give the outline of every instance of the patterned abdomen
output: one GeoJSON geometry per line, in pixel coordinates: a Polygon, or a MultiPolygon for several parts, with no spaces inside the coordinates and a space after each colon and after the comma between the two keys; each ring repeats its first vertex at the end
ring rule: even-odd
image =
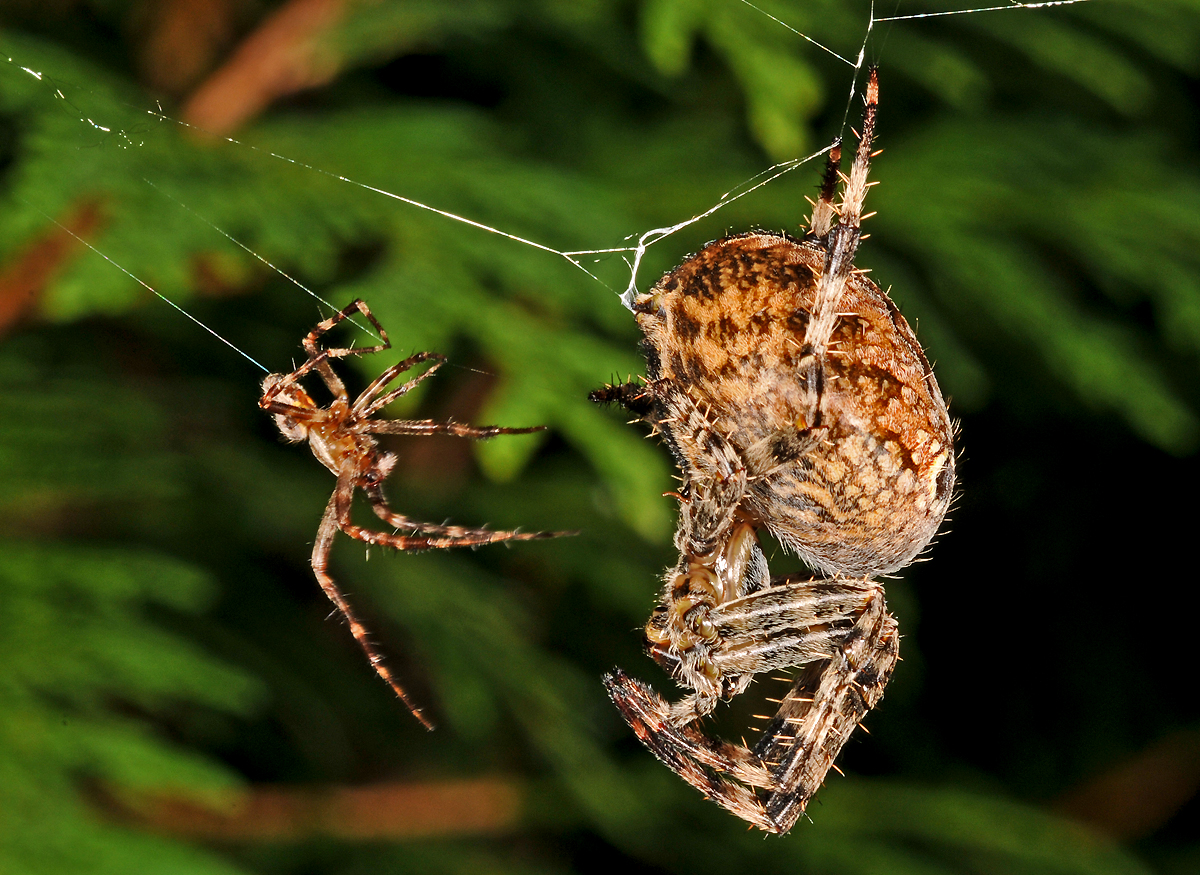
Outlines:
{"type": "Polygon", "coordinates": [[[739,510],[822,572],[864,577],[896,570],[909,562],[933,537],[948,507],[954,485],[953,427],[932,371],[910,327],[884,293],[862,274],[851,274],[839,305],[839,317],[824,355],[805,347],[805,335],[824,258],[823,252],[800,241],[774,235],[750,234],[714,242],[669,274],[634,304],[644,334],[654,418],[690,479],[727,477],[712,467],[711,437],[718,434],[735,449],[747,473],[747,494],[739,510]]]}

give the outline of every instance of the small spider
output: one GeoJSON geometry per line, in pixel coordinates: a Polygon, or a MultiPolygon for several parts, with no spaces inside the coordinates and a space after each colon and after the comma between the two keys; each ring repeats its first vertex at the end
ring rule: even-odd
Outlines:
{"type": "Polygon", "coordinates": [[[708,245],[635,300],[633,309],[645,337],[647,380],[597,390],[593,400],[621,402],[664,437],[681,470],[678,563],[665,574],[665,588],[645,631],[647,651],[690,695],[671,705],[648,686],[616,669],[604,679],[610,695],[638,737],[658,758],[710,798],[762,830],[783,834],[793,827],[857,724],[880,699],[898,657],[898,629],[875,578],[906,566],[933,538],[950,504],[954,481],[953,425],[928,361],[909,326],[885,293],[854,266],[875,123],[879,83],[871,70],[859,146],[848,178],[839,173],[840,145],[835,143],[805,239],[759,233],[730,237],[708,245]],[[698,720],[745,689],[757,673],[796,667],[802,668],[753,750],[708,737],[698,720]],[[821,576],[772,579],[756,534],[764,528],[821,576]],[[833,205],[839,179],[845,182],[840,205],[833,205]]]}
{"type": "Polygon", "coordinates": [[[271,374],[264,378],[259,406],[273,415],[283,437],[292,442],[308,441],[315,457],[337,476],[337,483],[322,518],[311,557],[312,570],[325,593],[349,624],[352,634],[378,674],[427,729],[433,725],[416,707],[385,664],[328,571],[330,552],[338,530],[361,542],[411,551],[453,547],[471,547],[503,541],[543,539],[569,533],[497,531],[432,524],[413,520],[392,510],[384,496],[383,483],[398,461],[393,453],[380,450],[374,435],[421,435],[444,434],[481,440],[503,434],[524,434],[543,430],[543,426],[516,428],[465,425],[452,422],[374,419],[377,413],[435,373],[446,359],[434,352],[419,352],[386,369],[352,403],[343,383],[330,364],[334,359],[378,352],[391,348],[387,334],[362,300],[355,300],[340,312],[318,324],[302,341],[308,359],[290,374],[271,374]],[[321,348],[319,338],[357,311],[370,320],[382,343],[364,348],[321,348]],[[375,514],[389,526],[416,534],[391,534],[361,527],[351,522],[351,507],[356,489],[364,492],[375,514]],[[318,406],[299,381],[315,370],[334,398],[327,407],[318,406]],[[386,390],[387,385],[414,366],[431,361],[429,369],[394,389],[386,390]]]}

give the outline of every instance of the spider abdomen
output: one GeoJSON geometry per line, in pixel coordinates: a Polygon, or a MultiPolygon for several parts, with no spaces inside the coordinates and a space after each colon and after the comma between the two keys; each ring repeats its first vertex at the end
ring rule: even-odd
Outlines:
{"type": "Polygon", "coordinates": [[[894,570],[908,563],[932,539],[949,505],[954,479],[953,428],[936,380],[911,328],[884,293],[861,273],[851,273],[841,298],[832,337],[823,351],[807,347],[805,336],[826,254],[819,246],[776,235],[749,234],[714,242],[663,278],[636,302],[639,323],[646,336],[649,387],[656,403],[656,423],[691,476],[722,476],[711,469],[711,447],[715,434],[733,447],[746,471],[747,493],[740,510],[821,571],[861,577],[894,570]]]}

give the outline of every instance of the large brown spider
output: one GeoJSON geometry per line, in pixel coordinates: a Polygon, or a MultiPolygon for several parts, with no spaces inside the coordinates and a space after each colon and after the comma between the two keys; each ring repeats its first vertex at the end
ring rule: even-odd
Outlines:
{"type": "Polygon", "coordinates": [[[373,419],[386,406],[435,373],[446,358],[434,352],[419,352],[386,369],[353,402],[330,362],[341,357],[379,352],[391,348],[386,332],[363,301],[356,300],[336,314],[318,324],[302,341],[308,360],[289,374],[269,374],[263,381],[259,406],[272,414],[284,438],[295,443],[307,440],[315,457],[337,476],[337,482],[321,521],[311,557],[312,570],[325,593],[348,623],[353,635],[377,673],[427,729],[433,727],[390,672],[328,571],[330,552],[338,530],[365,543],[409,551],[453,547],[472,547],[501,541],[542,539],[567,533],[498,531],[433,524],[413,520],[390,509],[382,485],[398,460],[392,452],[381,451],[373,435],[389,434],[418,435],[446,434],[475,439],[540,431],[545,427],[511,428],[492,426],[469,426],[453,422],[373,419]],[[367,318],[378,333],[381,344],[362,348],[322,348],[317,341],[331,329],[357,311],[367,318]],[[385,533],[360,527],[351,521],[351,506],[356,490],[362,490],[376,515],[389,526],[418,534],[385,533]],[[334,397],[327,407],[318,406],[299,381],[314,370],[334,397]],[[424,362],[434,363],[427,370],[390,391],[385,388],[401,374],[424,362]]]}
{"type": "Polygon", "coordinates": [[[805,239],[754,232],[711,243],[635,300],[633,309],[645,337],[646,381],[602,388],[592,398],[623,403],[664,437],[681,470],[678,564],[666,572],[663,594],[645,630],[647,650],[690,694],[674,705],[617,668],[604,679],[610,695],[641,741],[664,763],[713,800],[766,832],[785,833],[794,825],[859,721],[879,701],[898,656],[898,630],[876,578],[907,565],[931,541],[950,504],[954,481],[953,427],[933,372],[910,327],[884,292],[855,267],[878,96],[877,73],[871,71],[859,146],[848,178],[839,174],[840,147],[835,143],[805,239]],[[745,689],[758,672],[803,667],[753,749],[709,738],[697,720],[745,689]],[[822,576],[772,579],[756,533],[764,528],[822,576]],[[840,206],[833,205],[839,178],[845,183],[840,206]]]}

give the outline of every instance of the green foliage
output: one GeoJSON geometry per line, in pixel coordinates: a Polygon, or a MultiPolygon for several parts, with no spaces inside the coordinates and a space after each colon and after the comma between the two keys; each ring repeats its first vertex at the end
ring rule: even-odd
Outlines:
{"type": "MultiPolygon", "coordinates": [[[[0,666],[0,871],[16,873],[233,872],[236,868],[209,854],[101,821],[79,790],[87,785],[105,794],[176,792],[199,799],[218,800],[241,782],[235,773],[188,745],[169,742],[154,719],[183,708],[248,713],[262,691],[246,673],[208,655],[189,638],[154,621],[148,607],[155,604],[175,615],[204,611],[214,599],[214,582],[194,565],[137,547],[78,546],[41,537],[0,540],[0,666]]],[[[56,515],[87,507],[160,501],[178,490],[179,467],[163,447],[157,413],[145,396],[118,385],[47,378],[36,349],[14,343],[0,358],[5,389],[0,401],[0,451],[5,473],[0,510],[6,529],[37,529],[56,515]]]]}
{"type": "Polygon", "coordinates": [[[92,783],[110,792],[175,791],[201,798],[218,798],[238,783],[237,777],[199,752],[168,742],[148,721],[132,715],[161,713],[179,703],[245,713],[257,688],[245,674],[211,658],[182,636],[165,631],[145,617],[142,602],[156,602],[184,612],[202,608],[212,585],[190,565],[130,549],[103,550],[9,541],[0,545],[0,610],[6,631],[0,649],[4,673],[0,688],[0,783],[3,787],[3,814],[0,818],[0,869],[6,872],[116,873],[121,871],[219,873],[236,871],[215,857],[99,821],[79,794],[80,783],[92,783]]]}
{"type": "MultiPolygon", "coordinates": [[[[2,36],[0,276],[89,209],[99,218],[84,235],[108,260],[77,246],[37,286],[35,314],[0,346],[0,727],[0,872],[396,871],[529,873],[615,867],[701,875],[732,870],[840,873],[1131,873],[1148,871],[1133,853],[1047,811],[1044,802],[1180,720],[1137,709],[1150,725],[1032,787],[981,756],[930,750],[937,718],[924,711],[917,596],[893,598],[905,632],[906,664],[848,768],[891,777],[835,779],[793,837],[765,842],[694,793],[637,747],[604,698],[597,676],[615,662],[668,687],[637,651],[637,635],[672,549],[671,465],[662,448],[585,398],[598,384],[642,371],[635,327],[618,300],[630,277],[621,253],[579,258],[588,273],[553,251],[618,250],[642,233],[696,216],[774,162],[818,149],[859,112],[849,67],[739,0],[355,3],[320,45],[338,75],[315,91],[276,102],[227,142],[175,121],[185,110],[138,81],[148,6],[110,0],[73,15],[16,17],[2,36]],[[447,352],[453,364],[396,405],[393,413],[550,428],[479,445],[403,444],[389,496],[415,518],[584,533],[575,539],[371,560],[339,544],[333,570],[406,683],[442,726],[426,737],[375,679],[312,581],[306,558],[332,479],[302,448],[283,447],[255,406],[259,373],[112,265],[128,270],[276,371],[300,355],[298,340],[327,312],[246,249],[337,305],[362,296],[392,335],[395,352],[345,362],[359,385],[409,350],[447,352]],[[226,847],[221,854],[105,819],[103,800],[156,792],[219,801],[244,783],[352,783],[506,774],[526,790],[524,818],[503,839],[419,841],[399,848],[350,842],[226,847]],[[413,205],[414,200],[543,245],[538,249],[413,205]]],[[[1009,420],[1029,408],[1121,436],[1139,454],[1190,454],[1199,436],[1200,186],[1188,89],[1197,67],[1200,17],[1189,3],[1094,3],[1067,8],[876,24],[865,56],[882,64],[879,155],[861,264],[873,267],[927,343],[958,415],[977,415],[1009,420]]],[[[704,240],[755,227],[796,231],[819,172],[811,162],[649,249],[636,279],[641,289],[704,240]]],[[[867,4],[761,2],[764,10],[853,60],[866,32],[867,4]]],[[[958,593],[981,564],[976,556],[944,572],[958,593]]],[[[750,723],[748,701],[729,715],[731,736],[750,723]]]]}

